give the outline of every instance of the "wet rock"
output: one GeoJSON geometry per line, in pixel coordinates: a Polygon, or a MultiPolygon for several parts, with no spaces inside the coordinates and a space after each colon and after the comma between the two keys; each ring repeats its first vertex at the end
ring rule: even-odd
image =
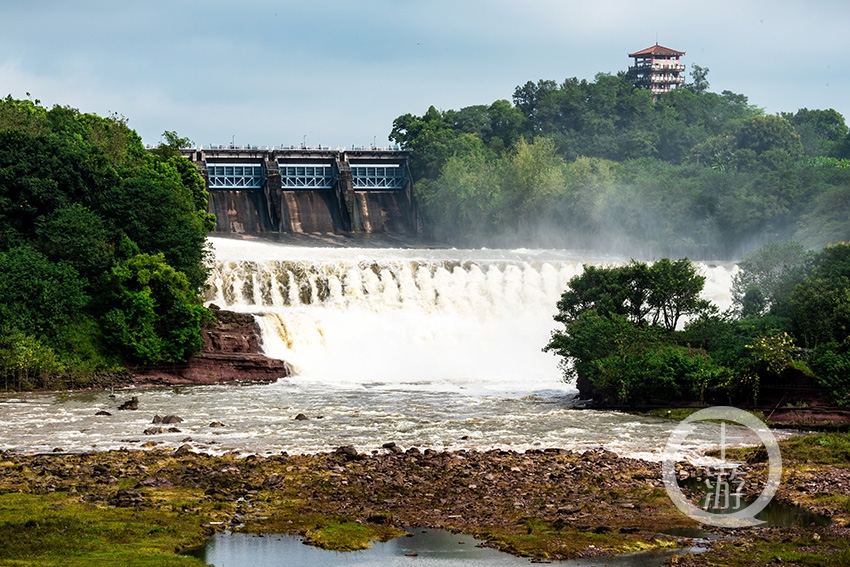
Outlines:
{"type": "Polygon", "coordinates": [[[112,414],[110,412],[103,410],[96,412],[95,416],[111,416],[112,414]]]}
{"type": "Polygon", "coordinates": [[[310,420],[309,419],[309,417],[302,413],[300,413],[296,415],[294,419],[300,421],[310,420]]]}
{"type": "Polygon", "coordinates": [[[145,429],[143,433],[146,435],[152,435],[159,434],[163,433],[163,429],[160,427],[152,427],[145,429]]]}
{"type": "Polygon", "coordinates": [[[335,453],[344,457],[348,461],[361,460],[366,458],[366,454],[359,454],[354,447],[349,445],[350,446],[342,446],[336,449],[335,453]]]}
{"type": "Polygon", "coordinates": [[[162,423],[165,424],[173,424],[180,423],[184,421],[181,417],[174,415],[169,415],[162,418],[162,423]]]}
{"type": "Polygon", "coordinates": [[[137,396],[133,396],[131,399],[124,402],[119,406],[118,410],[137,410],[139,406],[139,401],[137,396]]]}
{"type": "Polygon", "coordinates": [[[267,358],[262,352],[260,328],[253,315],[213,309],[216,321],[211,327],[205,328],[203,333],[204,343],[201,353],[186,364],[159,365],[154,373],[151,369],[143,369],[134,376],[135,383],[181,385],[244,382],[269,383],[290,375],[290,370],[285,361],[267,358]]]}
{"type": "Polygon", "coordinates": [[[172,427],[167,429],[167,432],[172,433],[180,433],[181,431],[181,430],[175,427],[172,427]]]}
{"type": "Polygon", "coordinates": [[[220,428],[225,427],[225,424],[221,422],[217,421],[215,421],[211,423],[210,422],[209,427],[214,428],[220,428]]]}
{"type": "Polygon", "coordinates": [[[159,415],[155,415],[152,421],[153,424],[161,424],[163,420],[163,417],[159,415]]]}
{"type": "Polygon", "coordinates": [[[173,455],[176,457],[183,456],[187,455],[191,453],[192,448],[189,444],[184,444],[174,451],[173,455]]]}

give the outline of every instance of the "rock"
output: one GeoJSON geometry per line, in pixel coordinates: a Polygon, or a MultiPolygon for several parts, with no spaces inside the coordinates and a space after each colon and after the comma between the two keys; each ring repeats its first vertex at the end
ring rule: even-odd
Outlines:
{"type": "Polygon", "coordinates": [[[207,384],[243,382],[269,383],[290,375],[290,369],[284,361],[268,358],[262,352],[260,326],[252,315],[211,308],[217,321],[203,330],[204,345],[200,354],[187,363],[179,363],[140,368],[134,376],[135,383],[150,384],[165,384],[174,386],[194,384],[207,384]]]}
{"type": "Polygon", "coordinates": [[[412,551],[405,553],[405,556],[412,557],[416,557],[419,555],[418,552],[412,551]]]}
{"type": "Polygon", "coordinates": [[[336,455],[341,455],[348,461],[361,460],[367,457],[366,455],[358,453],[356,449],[352,446],[341,446],[335,450],[336,455]]]}
{"type": "Polygon", "coordinates": [[[137,410],[139,405],[139,401],[136,395],[131,398],[131,399],[124,402],[119,406],[118,410],[137,410]]]}
{"type": "Polygon", "coordinates": [[[382,448],[387,449],[392,449],[396,447],[396,443],[394,442],[387,442],[382,445],[382,448]]]}
{"type": "Polygon", "coordinates": [[[309,420],[309,419],[305,414],[301,413],[300,413],[296,415],[294,419],[300,421],[309,420]]]}
{"type": "Polygon", "coordinates": [[[143,433],[146,435],[152,435],[159,434],[163,433],[163,429],[160,427],[152,427],[145,429],[143,433]]]}
{"type": "Polygon", "coordinates": [[[284,481],[284,477],[277,475],[273,475],[263,480],[263,485],[271,487],[276,486],[284,481]]]}
{"type": "Polygon", "coordinates": [[[114,506],[121,507],[132,507],[139,506],[143,501],[143,495],[136,490],[130,489],[120,489],[108,502],[114,506]]]}
{"type": "Polygon", "coordinates": [[[177,457],[178,456],[183,456],[187,455],[191,453],[192,448],[189,444],[184,444],[174,451],[173,455],[177,457]]]}
{"type": "Polygon", "coordinates": [[[136,485],[136,488],[146,487],[165,488],[172,487],[173,483],[167,479],[162,477],[151,477],[153,478],[148,478],[141,481],[136,485]]]}
{"type": "Polygon", "coordinates": [[[162,421],[163,424],[173,424],[180,423],[184,421],[181,417],[174,415],[168,415],[163,418],[162,421]]]}
{"type": "Polygon", "coordinates": [[[179,433],[182,431],[175,427],[172,427],[167,429],[167,432],[172,433],[179,433]]]}
{"type": "Polygon", "coordinates": [[[218,428],[225,427],[225,423],[224,425],[223,423],[218,421],[215,421],[211,423],[210,422],[209,427],[214,428],[218,428]]]}
{"type": "Polygon", "coordinates": [[[103,410],[96,412],[95,416],[111,416],[112,414],[110,412],[103,410]]]}
{"type": "Polygon", "coordinates": [[[65,451],[61,448],[57,447],[58,448],[54,448],[52,452],[55,453],[60,453],[65,451]]]}
{"type": "Polygon", "coordinates": [[[158,415],[155,415],[152,421],[153,424],[160,424],[164,421],[163,420],[162,416],[158,415]]]}

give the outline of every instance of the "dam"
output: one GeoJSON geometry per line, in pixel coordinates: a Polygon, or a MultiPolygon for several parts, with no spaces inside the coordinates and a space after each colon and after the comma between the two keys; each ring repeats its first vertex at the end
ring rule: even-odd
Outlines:
{"type": "Polygon", "coordinates": [[[408,151],[397,148],[366,148],[334,149],[318,147],[293,146],[276,148],[259,148],[247,146],[221,146],[181,150],[182,155],[194,163],[205,180],[210,197],[208,211],[216,216],[216,233],[370,234],[374,233],[417,234],[422,229],[413,197],[408,151]]]}

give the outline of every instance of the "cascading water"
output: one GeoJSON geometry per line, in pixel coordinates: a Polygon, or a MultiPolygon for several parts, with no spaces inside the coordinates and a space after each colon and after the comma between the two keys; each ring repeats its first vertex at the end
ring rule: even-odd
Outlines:
{"type": "MultiPolygon", "coordinates": [[[[389,386],[425,384],[431,389],[441,388],[509,393],[570,389],[562,380],[556,357],[541,351],[554,328],[555,304],[571,278],[582,272],[582,263],[590,261],[562,251],[423,250],[349,249],[303,249],[260,244],[247,244],[265,257],[265,261],[243,260],[247,243],[217,239],[215,243],[217,258],[207,299],[224,308],[256,313],[263,331],[266,354],[289,361],[300,379],[320,382],[330,386],[380,384],[389,386]]],[[[703,266],[709,298],[726,308],[732,272],[724,266],[703,266]]],[[[596,263],[615,263],[614,259],[596,258],[596,263]]]]}
{"type": "MultiPolygon", "coordinates": [[[[155,442],[176,447],[190,435],[194,448],[212,452],[315,452],[350,444],[369,451],[390,440],[402,445],[441,449],[561,447],[580,450],[600,446],[631,456],[658,459],[672,427],[669,422],[606,411],[572,410],[573,387],[562,381],[557,357],[541,351],[557,324],[552,320],[559,297],[571,277],[582,271],[582,263],[614,264],[622,259],[582,257],[562,250],[464,250],[315,248],[287,246],[269,242],[211,238],[216,257],[207,300],[223,308],[253,313],[261,324],[266,354],[288,361],[296,373],[271,385],[217,386],[137,391],[141,410],[94,418],[97,409],[113,410],[122,397],[111,400],[105,392],[53,395],[23,395],[5,402],[0,413],[0,447],[31,451],[104,449],[139,446],[150,439],[142,435],[154,414],[183,416],[180,432],[158,434],[155,442]],[[211,421],[225,422],[226,428],[209,429],[211,421]],[[297,413],[306,413],[308,421],[293,420],[297,413]]],[[[707,298],[727,308],[733,267],[703,265],[707,298]]],[[[712,424],[704,424],[706,446],[718,442],[712,424]]]]}
{"type": "Polygon", "coordinates": [[[539,261],[516,254],[506,258],[493,258],[481,253],[459,259],[446,259],[446,252],[418,251],[418,258],[408,251],[380,251],[381,260],[367,259],[365,250],[345,250],[337,258],[280,260],[262,262],[219,261],[211,278],[210,300],[224,308],[257,313],[264,333],[265,348],[268,355],[288,360],[300,379],[328,384],[407,386],[428,384],[428,388],[522,391],[564,387],[553,355],[541,352],[549,337],[556,301],[568,280],[582,270],[579,261],[539,261]]]}

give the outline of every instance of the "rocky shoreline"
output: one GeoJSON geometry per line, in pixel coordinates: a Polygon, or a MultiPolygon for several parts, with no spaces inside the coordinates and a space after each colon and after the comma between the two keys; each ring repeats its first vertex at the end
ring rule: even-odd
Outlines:
{"type": "MultiPolygon", "coordinates": [[[[555,559],[600,556],[664,547],[688,547],[691,541],[676,534],[676,529],[700,527],[673,507],[662,485],[660,464],[619,457],[603,450],[579,453],[558,449],[533,450],[522,453],[501,450],[447,452],[400,447],[389,441],[381,450],[365,454],[344,446],[331,453],[237,457],[236,453],[217,456],[194,452],[188,445],[177,450],[115,451],[69,455],[23,455],[8,451],[0,453],[0,499],[12,493],[61,497],[99,510],[168,511],[179,501],[185,513],[196,515],[196,539],[222,528],[260,533],[299,533],[316,542],[328,526],[351,523],[363,527],[373,540],[399,535],[403,526],[418,526],[463,532],[486,540],[490,546],[518,555],[555,559]]],[[[833,519],[830,526],[799,526],[726,530],[709,528],[721,538],[710,544],[714,549],[699,556],[680,558],[687,565],[711,565],[715,554],[732,557],[738,544],[754,548],[806,540],[810,553],[831,555],[848,552],[850,487],[849,468],[798,462],[792,455],[777,499],[809,508],[833,519]]],[[[751,463],[753,475],[764,469],[764,463],[751,463]]],[[[683,466],[680,476],[698,473],[683,466]]]]}

